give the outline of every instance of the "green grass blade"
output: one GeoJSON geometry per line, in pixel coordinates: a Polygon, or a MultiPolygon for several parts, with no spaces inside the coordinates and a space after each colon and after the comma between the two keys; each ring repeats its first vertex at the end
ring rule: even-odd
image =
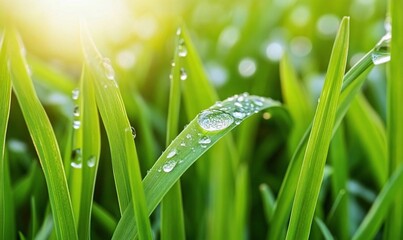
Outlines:
{"type": "Polygon", "coordinates": [[[31,197],[30,201],[31,211],[31,218],[30,235],[32,239],[33,239],[36,234],[37,234],[39,226],[37,225],[39,224],[38,215],[36,207],[37,206],[36,204],[35,197],[31,197]]]}
{"type": "MultiPolygon", "coordinates": [[[[145,178],[143,182],[148,206],[148,214],[151,214],[157,205],[172,186],[195,161],[220,139],[238,125],[240,122],[235,122],[232,115],[237,109],[235,104],[238,102],[239,95],[218,103],[209,109],[202,112],[193,120],[187,126],[173,141],[160,157],[145,178]],[[184,147],[182,143],[186,143],[184,147]]],[[[129,208],[124,214],[119,222],[113,237],[113,239],[131,239],[137,234],[137,230],[134,224],[133,208],[129,208]]],[[[270,99],[254,96],[243,97],[245,106],[248,106],[249,111],[245,113],[248,117],[258,111],[268,108],[278,107],[279,103],[270,99]]]]}
{"type": "MultiPolygon", "coordinates": [[[[402,125],[403,117],[403,110],[400,104],[403,102],[403,70],[402,68],[403,56],[401,52],[403,48],[403,16],[401,13],[401,9],[403,9],[403,2],[398,0],[389,0],[392,28],[391,32],[392,36],[390,49],[391,53],[391,61],[389,67],[389,71],[387,91],[387,131],[388,153],[389,168],[391,173],[396,170],[399,166],[403,164],[403,148],[401,147],[403,144],[403,129],[402,125]]],[[[385,232],[385,239],[403,239],[403,203],[403,189],[402,187],[397,195],[387,220],[385,232]]]]}
{"type": "Polygon", "coordinates": [[[292,152],[296,147],[300,139],[303,135],[306,129],[309,125],[312,119],[313,113],[313,109],[309,101],[309,98],[305,90],[303,85],[297,79],[297,75],[293,67],[287,54],[285,54],[282,59],[280,65],[280,73],[282,96],[283,96],[285,105],[288,109],[292,117],[293,121],[293,129],[290,138],[289,144],[289,148],[292,152]]]}
{"type": "Polygon", "coordinates": [[[369,165],[372,173],[379,189],[383,186],[387,179],[387,159],[386,133],[382,121],[377,114],[371,107],[362,94],[358,94],[355,100],[351,104],[350,109],[347,115],[347,121],[351,124],[352,132],[355,132],[361,142],[367,156],[368,162],[366,165],[369,165]]]}
{"type": "MultiPolygon", "coordinates": [[[[181,187],[179,179],[178,181],[165,196],[161,204],[161,240],[177,239],[180,240],[185,238],[185,231],[181,187]]],[[[172,66],[171,75],[171,80],[170,95],[168,111],[166,146],[167,147],[172,140],[178,135],[178,127],[180,108],[180,99],[181,93],[180,91],[181,65],[179,61],[181,60],[178,54],[178,47],[174,54],[174,66],[172,66]]]]}
{"type": "Polygon", "coordinates": [[[151,229],[148,217],[147,209],[138,159],[132,131],[118,87],[117,83],[115,79],[114,72],[109,60],[105,58],[99,53],[87,32],[83,32],[82,37],[85,60],[88,66],[88,70],[94,80],[96,100],[98,108],[108,136],[112,157],[112,161],[119,200],[121,213],[131,204],[135,211],[136,221],[139,227],[139,235],[141,239],[151,239],[151,229]]]}
{"type": "Polygon", "coordinates": [[[55,224],[56,234],[59,239],[77,239],[72,207],[65,174],[59,149],[52,127],[44,109],[39,100],[36,94],[28,71],[26,62],[21,51],[23,47],[21,42],[15,29],[11,29],[6,33],[8,38],[9,57],[11,62],[13,90],[16,95],[23,114],[42,166],[48,188],[53,217],[55,224]]]}
{"type": "Polygon", "coordinates": [[[101,146],[100,141],[100,130],[97,107],[96,105],[94,88],[92,82],[93,82],[84,65],[83,72],[83,77],[81,80],[81,105],[78,110],[80,115],[82,132],[82,181],[80,211],[78,230],[79,239],[90,239],[90,233],[91,213],[96,177],[98,166],[101,146]]]}
{"type": "Polygon", "coordinates": [[[317,225],[318,225],[325,240],[334,240],[334,238],[331,233],[327,226],[326,225],[320,218],[316,217],[315,216],[315,221],[317,225]]]}
{"type": "Polygon", "coordinates": [[[343,18],[333,49],[324,86],[314,118],[311,133],[308,142],[300,175],[293,206],[289,227],[287,233],[287,239],[293,239],[297,238],[304,239],[308,239],[312,221],[319,193],[323,175],[326,158],[332,135],[333,127],[336,118],[337,106],[347,59],[348,46],[349,40],[349,18],[343,18]]]}
{"type": "Polygon", "coordinates": [[[248,164],[241,164],[237,172],[236,181],[235,196],[234,203],[236,211],[233,212],[234,216],[233,217],[233,221],[231,235],[230,239],[244,239],[247,229],[247,224],[248,202],[248,196],[250,196],[248,188],[249,180],[248,164]]]}
{"type": "MultiPolygon", "coordinates": [[[[275,210],[273,216],[276,221],[273,220],[269,234],[269,239],[279,239],[281,234],[285,227],[290,211],[295,189],[298,181],[299,173],[302,163],[302,154],[306,146],[311,126],[310,126],[305,133],[293,155],[288,168],[277,198],[275,210]]],[[[355,65],[348,71],[344,78],[342,90],[339,101],[334,130],[339,126],[345,115],[352,101],[360,89],[366,79],[366,77],[374,65],[372,59],[372,55],[376,49],[372,49],[355,65]]]]}
{"type": "Polygon", "coordinates": [[[377,232],[381,226],[383,221],[389,212],[391,207],[399,193],[403,184],[403,165],[400,166],[393,174],[383,188],[377,197],[370,210],[366,216],[358,229],[355,233],[352,239],[357,240],[374,239],[377,232]]]}
{"type": "Polygon", "coordinates": [[[100,226],[102,226],[108,234],[109,232],[112,236],[112,234],[116,227],[117,223],[116,219],[113,218],[110,213],[109,213],[98,204],[95,202],[93,202],[92,211],[93,219],[100,223],[100,226]]]}
{"type": "Polygon", "coordinates": [[[274,212],[275,203],[275,199],[273,194],[270,188],[267,184],[261,184],[259,188],[261,194],[263,205],[265,212],[265,216],[268,223],[269,223],[272,221],[272,217],[274,212]]]}
{"type": "Polygon", "coordinates": [[[0,38],[0,43],[0,220],[0,239],[15,239],[15,235],[14,208],[12,199],[10,177],[8,165],[8,160],[5,153],[5,143],[7,127],[9,117],[11,97],[11,86],[10,71],[7,59],[7,49],[4,43],[4,38],[0,38]]]}

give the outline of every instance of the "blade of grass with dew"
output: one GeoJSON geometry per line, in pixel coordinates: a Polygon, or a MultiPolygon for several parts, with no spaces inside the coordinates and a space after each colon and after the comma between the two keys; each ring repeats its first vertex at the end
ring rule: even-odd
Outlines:
{"type": "Polygon", "coordinates": [[[15,234],[14,209],[11,191],[12,192],[10,180],[10,174],[8,166],[8,159],[5,153],[5,144],[7,128],[9,117],[11,98],[11,79],[9,66],[7,62],[7,46],[5,46],[4,37],[0,39],[0,215],[1,221],[0,228],[0,239],[15,239],[15,234]]]}
{"type": "MultiPolygon", "coordinates": [[[[269,239],[279,239],[285,227],[291,208],[292,200],[293,200],[297,182],[298,182],[299,173],[302,163],[302,154],[306,146],[309,134],[312,126],[309,126],[296,149],[292,157],[278,195],[274,212],[273,217],[277,221],[273,221],[269,233],[269,239]]],[[[374,65],[372,58],[372,56],[377,50],[378,46],[386,44],[388,43],[383,39],[352,67],[347,73],[344,78],[342,90],[339,101],[335,124],[333,131],[335,132],[343,119],[348,109],[351,102],[359,91],[366,79],[366,77],[374,65]]]]}
{"type": "MultiPolygon", "coordinates": [[[[338,205],[337,211],[334,218],[331,218],[331,221],[327,221],[328,225],[332,227],[333,231],[338,239],[348,239],[349,233],[349,215],[347,190],[348,172],[348,160],[346,148],[344,140],[344,128],[342,123],[335,133],[330,146],[329,158],[333,169],[333,173],[331,177],[331,182],[332,198],[334,202],[338,205]],[[342,198],[340,198],[340,193],[343,193],[342,198]]],[[[332,211],[330,211],[329,216],[332,216],[332,211]]]]}
{"type": "MultiPolygon", "coordinates": [[[[389,172],[391,173],[401,165],[403,165],[403,127],[402,123],[403,119],[403,110],[400,105],[403,101],[403,70],[402,68],[403,56],[401,52],[403,48],[403,16],[401,13],[401,9],[403,9],[403,2],[398,0],[389,0],[392,29],[391,30],[392,36],[390,50],[390,57],[391,61],[388,69],[387,104],[387,138],[388,152],[389,172]]],[[[401,188],[390,211],[390,215],[388,217],[385,230],[385,239],[403,239],[403,188],[401,188]]]]}
{"type": "Polygon", "coordinates": [[[101,147],[100,128],[93,84],[93,81],[87,71],[87,68],[84,64],[81,82],[81,105],[78,111],[80,116],[82,131],[82,168],[83,170],[81,194],[80,210],[78,230],[79,239],[90,239],[91,215],[95,185],[101,147]]]}
{"type": "Polygon", "coordinates": [[[36,94],[27,68],[27,64],[21,51],[23,46],[15,29],[8,29],[6,35],[8,50],[11,66],[13,89],[16,95],[29,131],[39,158],[46,180],[53,217],[55,224],[56,234],[58,239],[77,239],[77,233],[75,227],[72,205],[59,149],[52,127],[44,109],[39,100],[36,94]]]}
{"type": "Polygon", "coordinates": [[[376,183],[379,189],[383,186],[387,179],[387,155],[386,136],[386,132],[381,119],[371,107],[362,94],[358,94],[354,101],[351,104],[349,112],[347,114],[347,121],[351,124],[352,132],[355,132],[361,142],[366,154],[368,160],[368,164],[370,168],[376,183]]]}
{"type": "Polygon", "coordinates": [[[280,75],[282,95],[283,96],[285,105],[288,109],[292,117],[293,121],[293,129],[290,136],[289,145],[290,153],[292,153],[296,147],[300,139],[303,135],[306,129],[309,125],[313,115],[313,109],[309,101],[309,98],[307,94],[304,90],[304,86],[297,80],[297,75],[290,61],[288,54],[284,54],[284,55],[280,63],[280,75]]]}
{"type": "Polygon", "coordinates": [[[359,227],[352,238],[353,240],[357,240],[374,239],[381,226],[381,225],[385,218],[390,212],[390,208],[394,202],[400,191],[403,184],[403,165],[400,165],[398,169],[392,175],[384,186],[379,194],[359,227]]]}
{"type": "MultiPolygon", "coordinates": [[[[180,180],[178,180],[165,196],[161,204],[161,240],[177,239],[178,240],[185,239],[185,230],[183,210],[182,201],[182,197],[180,180]]],[[[178,127],[180,108],[180,99],[181,95],[180,86],[181,70],[179,62],[180,60],[178,53],[178,48],[176,48],[174,55],[174,64],[171,70],[171,84],[170,88],[169,101],[167,125],[166,147],[168,147],[170,143],[178,134],[178,127]]],[[[176,155],[176,151],[173,151],[171,155],[176,155]]]]}
{"type": "Polygon", "coordinates": [[[143,187],[140,169],[134,139],[133,130],[128,120],[122,98],[119,91],[117,83],[115,79],[114,72],[109,59],[105,58],[99,53],[91,39],[88,32],[83,29],[82,36],[83,49],[86,63],[88,67],[88,72],[92,75],[93,83],[95,90],[96,102],[109,140],[112,158],[112,162],[118,195],[121,215],[130,204],[135,210],[136,223],[139,227],[139,235],[140,239],[151,239],[151,228],[147,210],[147,204],[145,200],[143,187]]]}
{"type": "Polygon", "coordinates": [[[271,223],[274,210],[275,202],[274,194],[273,194],[271,189],[270,188],[267,184],[261,184],[259,188],[261,194],[263,205],[263,209],[265,210],[265,214],[266,220],[269,224],[271,223]]]}
{"type": "MultiPolygon", "coordinates": [[[[223,137],[238,125],[235,121],[232,115],[236,108],[237,97],[233,97],[221,102],[202,112],[188,124],[186,128],[177,136],[160,157],[146,176],[143,181],[148,208],[148,214],[152,213],[164,196],[173,185],[193,163],[220,139],[223,137]],[[174,149],[176,152],[175,156],[168,158],[174,149]],[[186,143],[184,147],[182,143],[186,143]]],[[[135,237],[137,233],[137,229],[133,222],[135,222],[133,208],[129,207],[125,212],[118,224],[114,234],[113,239],[131,239],[135,237]]],[[[249,116],[264,109],[281,108],[279,103],[267,98],[252,96],[246,96],[244,101],[250,103],[249,116]]],[[[242,121],[247,118],[246,116],[242,121]]]]}
{"type": "Polygon", "coordinates": [[[320,218],[316,217],[314,218],[316,219],[314,219],[317,225],[318,225],[325,240],[334,240],[334,238],[331,233],[327,226],[326,225],[320,218]]]}
{"type": "MultiPolygon", "coordinates": [[[[200,174],[200,181],[205,181],[209,179],[208,186],[215,186],[210,189],[211,203],[209,206],[209,223],[207,231],[207,238],[212,239],[222,239],[229,236],[229,223],[233,220],[230,216],[233,202],[234,188],[234,178],[237,165],[239,161],[239,156],[236,150],[234,142],[231,135],[212,149],[207,156],[208,161],[198,162],[197,169],[200,174]],[[221,159],[214,162],[213,158],[221,159]],[[210,168],[211,164],[215,167],[210,168]]],[[[189,34],[185,27],[181,27],[177,33],[179,36],[178,55],[182,58],[181,72],[187,77],[182,81],[184,102],[189,121],[199,112],[212,104],[218,100],[217,94],[209,82],[200,59],[192,42],[189,34]]],[[[241,111],[239,118],[245,117],[241,111]]],[[[242,119],[235,119],[238,122],[242,119]]]]}
{"type": "Polygon", "coordinates": [[[321,94],[319,103],[313,120],[312,129],[307,145],[295,196],[288,229],[286,239],[293,239],[297,238],[304,239],[308,239],[312,221],[317,202],[321,184],[327,155],[332,135],[333,127],[335,121],[339,96],[342,85],[343,75],[345,70],[347,58],[349,38],[349,18],[345,17],[342,21],[333,48],[323,89],[321,94]]]}

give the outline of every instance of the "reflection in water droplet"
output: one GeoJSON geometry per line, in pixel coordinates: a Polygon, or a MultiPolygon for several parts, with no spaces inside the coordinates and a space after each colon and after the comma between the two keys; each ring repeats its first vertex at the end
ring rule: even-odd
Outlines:
{"type": "Polygon", "coordinates": [[[232,116],[237,119],[241,119],[245,118],[246,114],[242,112],[236,111],[232,113],[232,116]]]}
{"type": "Polygon", "coordinates": [[[111,62],[109,58],[103,58],[102,61],[102,65],[104,69],[104,73],[106,77],[110,80],[115,80],[115,72],[112,66],[111,62]]]}
{"type": "Polygon", "coordinates": [[[188,53],[188,51],[183,41],[179,44],[178,49],[178,53],[179,57],[186,57],[188,53]]]}
{"type": "Polygon", "coordinates": [[[379,41],[374,50],[372,54],[372,60],[375,65],[377,65],[385,63],[390,61],[390,47],[391,37],[391,33],[389,32],[379,41]]]}
{"type": "Polygon", "coordinates": [[[87,166],[90,167],[94,167],[96,162],[96,157],[95,156],[91,156],[87,161],[87,166]]]}
{"type": "Polygon", "coordinates": [[[184,68],[181,68],[180,71],[180,79],[182,80],[186,80],[188,76],[184,68]]]}
{"type": "Polygon", "coordinates": [[[71,154],[71,166],[74,168],[81,168],[82,166],[82,156],[81,149],[77,148],[78,149],[74,149],[71,154]]]}
{"type": "Polygon", "coordinates": [[[162,167],[162,169],[164,172],[168,172],[167,173],[172,171],[175,167],[177,163],[177,162],[173,160],[171,160],[167,161],[162,167]]]}
{"type": "Polygon", "coordinates": [[[135,128],[131,126],[129,127],[128,127],[124,130],[127,132],[131,132],[131,133],[133,137],[134,138],[135,138],[137,133],[135,128]]]}
{"type": "Polygon", "coordinates": [[[176,157],[177,151],[178,150],[174,149],[172,150],[167,154],[167,158],[169,159],[174,157],[175,155],[176,157]]]}
{"type": "Polygon", "coordinates": [[[72,92],[72,98],[73,100],[77,100],[79,96],[79,89],[74,89],[72,92]]]}
{"type": "Polygon", "coordinates": [[[204,136],[197,142],[202,146],[200,147],[206,148],[208,145],[209,144],[211,143],[211,139],[209,137],[205,136],[204,136]]]}
{"type": "Polygon", "coordinates": [[[205,130],[210,131],[217,131],[225,129],[231,125],[234,121],[233,117],[229,114],[219,110],[206,110],[199,114],[198,118],[198,122],[201,127],[205,130]]]}
{"type": "Polygon", "coordinates": [[[73,123],[73,128],[75,129],[79,129],[81,124],[82,123],[78,120],[74,120],[73,123]]]}

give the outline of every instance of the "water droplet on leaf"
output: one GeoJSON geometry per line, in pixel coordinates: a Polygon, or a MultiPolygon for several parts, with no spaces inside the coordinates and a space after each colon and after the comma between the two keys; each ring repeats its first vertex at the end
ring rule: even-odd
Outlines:
{"type": "Polygon", "coordinates": [[[374,50],[372,54],[372,60],[375,65],[377,65],[385,63],[390,61],[390,47],[391,37],[391,33],[389,32],[379,41],[374,50]]]}
{"type": "Polygon", "coordinates": [[[94,167],[96,162],[96,157],[95,156],[91,156],[87,161],[87,166],[90,167],[94,167]]]}
{"type": "Polygon", "coordinates": [[[175,167],[177,163],[177,162],[173,160],[171,160],[167,161],[162,167],[162,170],[167,173],[172,171],[175,167]]]}
{"type": "Polygon", "coordinates": [[[175,155],[176,157],[177,151],[178,150],[174,149],[172,150],[167,154],[167,158],[169,159],[174,157],[175,155]]]}
{"type": "Polygon", "coordinates": [[[203,136],[198,142],[201,146],[201,147],[205,148],[211,143],[211,139],[209,137],[205,136],[203,136]]]}
{"type": "Polygon", "coordinates": [[[186,80],[188,76],[184,68],[181,68],[180,71],[180,79],[182,80],[186,80]]]}
{"type": "Polygon", "coordinates": [[[204,130],[211,131],[217,131],[225,129],[231,125],[234,121],[233,117],[229,114],[220,110],[206,110],[199,114],[198,119],[198,123],[204,130]]]}
{"type": "Polygon", "coordinates": [[[78,120],[74,120],[73,123],[73,128],[75,129],[79,129],[81,124],[82,123],[78,120]]]}
{"type": "Polygon", "coordinates": [[[104,73],[106,77],[110,80],[115,80],[115,72],[112,66],[111,62],[109,58],[103,58],[102,63],[102,65],[104,69],[104,73]]]}
{"type": "Polygon", "coordinates": [[[77,100],[79,96],[79,89],[74,89],[72,92],[72,98],[73,100],[77,100]]]}

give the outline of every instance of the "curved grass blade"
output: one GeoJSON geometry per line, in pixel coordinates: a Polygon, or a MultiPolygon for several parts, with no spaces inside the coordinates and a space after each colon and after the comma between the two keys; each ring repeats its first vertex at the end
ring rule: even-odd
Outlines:
{"type": "Polygon", "coordinates": [[[269,223],[271,223],[274,210],[275,203],[275,199],[271,189],[270,188],[267,184],[261,184],[259,188],[261,194],[263,205],[265,212],[266,221],[269,223]]]}
{"type": "MultiPolygon", "coordinates": [[[[193,163],[220,139],[241,123],[247,117],[264,109],[271,108],[278,108],[280,104],[270,99],[261,97],[254,96],[236,95],[216,104],[210,108],[202,112],[188,124],[186,128],[177,136],[160,157],[147,175],[143,181],[148,208],[148,214],[151,214],[163,197],[173,185],[193,163]],[[241,96],[246,110],[245,118],[239,121],[234,119],[233,114],[238,110],[239,100],[241,96]]],[[[137,233],[137,228],[133,225],[134,221],[133,209],[130,207],[124,214],[119,222],[113,237],[113,239],[131,239],[135,237],[137,233]]]]}
{"type": "Polygon", "coordinates": [[[81,194],[80,211],[78,229],[78,234],[80,239],[90,239],[91,212],[97,171],[98,167],[101,146],[100,139],[100,130],[97,107],[96,105],[94,88],[92,83],[93,81],[87,71],[87,69],[84,64],[83,71],[83,76],[81,80],[81,105],[79,109],[79,115],[81,116],[82,138],[82,183],[81,194]]]}
{"type": "Polygon", "coordinates": [[[352,239],[357,240],[374,239],[376,234],[381,226],[384,219],[389,212],[392,204],[400,192],[403,184],[403,165],[400,166],[393,174],[383,188],[377,197],[370,210],[357,230],[354,235],[352,239]]]}
{"type": "Polygon", "coordinates": [[[0,41],[0,223],[0,239],[15,239],[15,230],[13,198],[11,192],[12,192],[8,164],[8,160],[5,153],[5,141],[10,109],[11,95],[11,79],[9,66],[7,63],[7,50],[4,41],[4,36],[0,41]]]}
{"type": "Polygon", "coordinates": [[[70,195],[68,190],[66,178],[59,149],[54,132],[45,111],[36,94],[28,71],[26,62],[21,51],[23,47],[21,42],[15,29],[8,29],[6,34],[7,38],[8,51],[11,64],[13,89],[16,95],[26,123],[34,144],[42,166],[48,188],[51,207],[56,230],[57,239],[77,239],[77,232],[76,232],[70,195]]]}
{"type": "MultiPolygon", "coordinates": [[[[310,126],[306,131],[292,157],[277,198],[275,209],[273,217],[277,221],[273,221],[269,233],[269,239],[279,239],[285,227],[291,208],[291,206],[299,175],[302,163],[302,154],[306,146],[309,134],[312,126],[310,126]]],[[[335,132],[343,119],[349,107],[351,102],[359,91],[361,87],[366,79],[366,77],[374,65],[372,58],[372,54],[377,50],[373,48],[347,72],[344,78],[342,90],[340,96],[333,133],[335,132]]]]}
{"type": "Polygon", "coordinates": [[[349,18],[344,17],[342,21],[339,31],[337,35],[329,64],[328,70],[318,106],[314,118],[311,133],[307,145],[295,196],[289,227],[287,233],[286,239],[308,239],[312,221],[318,198],[324,170],[325,163],[332,135],[333,127],[336,118],[337,106],[347,59],[348,46],[349,40],[349,18]]]}
{"type": "MultiPolygon", "coordinates": [[[[161,240],[177,239],[178,240],[185,239],[185,231],[181,187],[180,180],[178,180],[165,196],[161,204],[161,240]]],[[[178,127],[180,107],[180,98],[181,94],[180,89],[180,77],[181,79],[180,59],[178,53],[178,48],[176,48],[174,56],[174,64],[171,71],[171,83],[167,125],[166,148],[169,144],[177,135],[178,133],[178,127]]]]}
{"type": "Polygon", "coordinates": [[[331,233],[327,226],[326,225],[320,218],[316,217],[314,218],[316,219],[314,219],[316,223],[319,227],[321,231],[324,238],[324,239],[329,240],[334,240],[334,238],[331,233]]]}
{"type": "Polygon", "coordinates": [[[88,72],[92,75],[93,83],[95,90],[96,102],[102,118],[106,131],[110,145],[113,167],[119,202],[120,210],[122,214],[129,205],[135,209],[135,213],[136,221],[139,227],[139,234],[141,239],[151,239],[151,229],[147,211],[147,205],[145,200],[143,187],[139,164],[135,144],[133,138],[133,130],[130,125],[114,74],[114,72],[109,59],[103,57],[98,51],[87,32],[82,31],[82,35],[83,49],[86,63],[88,67],[88,72]]]}
{"type": "MultiPolygon", "coordinates": [[[[403,144],[403,129],[402,125],[403,117],[403,109],[400,104],[403,102],[403,70],[402,66],[403,58],[402,52],[403,46],[403,16],[401,13],[401,9],[403,9],[403,2],[398,0],[389,0],[390,6],[391,22],[392,26],[391,33],[392,36],[390,48],[390,58],[391,60],[388,71],[389,71],[387,91],[387,134],[388,158],[390,173],[403,164],[403,148],[401,147],[403,144]]],[[[387,220],[385,231],[385,239],[403,239],[403,203],[403,189],[402,187],[396,197],[387,220]]]]}
{"type": "Polygon", "coordinates": [[[100,205],[93,201],[92,212],[93,217],[108,234],[112,235],[113,232],[116,227],[117,223],[117,222],[109,212],[108,212],[104,209],[100,205]]]}

